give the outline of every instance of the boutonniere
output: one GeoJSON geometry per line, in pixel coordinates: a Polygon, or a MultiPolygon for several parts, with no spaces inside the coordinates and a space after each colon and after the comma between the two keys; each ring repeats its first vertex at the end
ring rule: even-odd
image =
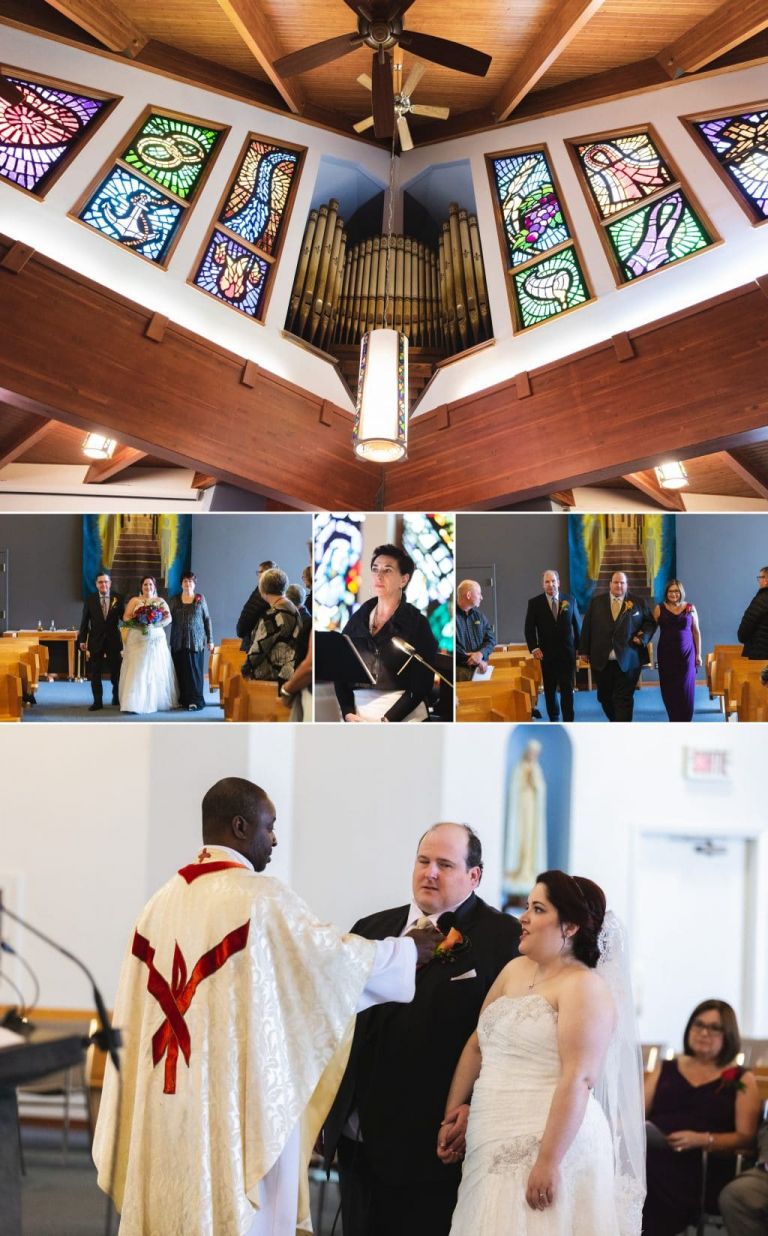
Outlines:
{"type": "Polygon", "coordinates": [[[451,927],[445,937],[436,947],[433,954],[433,959],[446,963],[451,963],[459,953],[466,951],[470,944],[469,937],[465,936],[456,927],[451,927]]]}
{"type": "Polygon", "coordinates": [[[746,1089],[745,1085],[741,1078],[741,1071],[739,1066],[732,1066],[722,1071],[719,1085],[717,1089],[717,1093],[726,1090],[742,1091],[746,1089]]]}
{"type": "Polygon", "coordinates": [[[202,594],[196,593],[194,599],[194,603],[199,605],[202,601],[202,594]]]}
{"type": "Polygon", "coordinates": [[[113,597],[111,602],[110,609],[112,609],[116,607],[117,603],[117,597],[113,597]]]}
{"type": "Polygon", "coordinates": [[[570,608],[570,604],[568,600],[563,600],[560,604],[560,612],[566,611],[570,608]]]}
{"type": "Polygon", "coordinates": [[[688,614],[693,612],[693,607],[691,603],[687,603],[684,607],[684,613],[688,614]]]}
{"type": "Polygon", "coordinates": [[[626,600],[624,603],[624,611],[627,612],[631,611],[634,607],[634,602],[630,600],[626,600]]]}

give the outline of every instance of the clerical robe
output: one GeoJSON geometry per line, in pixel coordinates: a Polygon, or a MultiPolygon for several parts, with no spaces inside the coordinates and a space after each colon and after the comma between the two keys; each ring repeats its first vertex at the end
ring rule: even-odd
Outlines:
{"type": "Polygon", "coordinates": [[[94,1146],[99,1185],[112,1196],[121,1215],[120,1236],[247,1236],[264,1231],[286,1236],[294,1229],[274,1214],[296,1214],[296,1231],[310,1231],[306,1162],[345,1068],[356,1009],[381,999],[412,999],[415,950],[412,941],[403,941],[407,951],[378,953],[376,944],[317,921],[300,898],[277,879],[257,874],[242,856],[223,847],[210,846],[155,894],[140,916],[122,970],[113,1019],[124,1035],[120,1075],[108,1064],[94,1146]],[[365,991],[371,974],[373,993],[365,991]]]}

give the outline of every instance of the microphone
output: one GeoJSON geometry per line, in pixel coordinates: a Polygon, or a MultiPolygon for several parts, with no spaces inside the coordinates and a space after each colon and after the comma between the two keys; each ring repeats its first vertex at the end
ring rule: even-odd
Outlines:
{"type": "Polygon", "coordinates": [[[0,937],[0,951],[8,954],[14,958],[18,964],[22,966],[30,976],[34,985],[34,994],[30,1003],[24,1005],[22,1012],[23,1017],[26,1019],[28,1015],[38,1005],[40,994],[40,985],[36,974],[28,962],[6,941],[0,937]]]}
{"type": "Polygon", "coordinates": [[[121,1032],[111,1025],[102,996],[90,971],[78,957],[5,906],[2,908],[7,916],[76,965],[87,978],[91,986],[98,1017],[101,1028],[91,1037],[99,1048],[108,1053],[117,1071],[119,1072],[119,1048],[121,1044],[121,1032]]]}
{"type": "Polygon", "coordinates": [[[436,921],[436,925],[443,935],[447,935],[451,929],[455,926],[456,920],[456,914],[452,911],[447,911],[440,915],[436,921]]]}

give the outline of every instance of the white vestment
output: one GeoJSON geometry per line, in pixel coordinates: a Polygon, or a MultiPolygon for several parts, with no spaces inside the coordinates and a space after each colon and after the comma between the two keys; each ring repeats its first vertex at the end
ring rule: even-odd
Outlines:
{"type": "Polygon", "coordinates": [[[346,1065],[356,1010],[383,1000],[410,1001],[414,992],[415,948],[412,940],[372,942],[317,922],[300,898],[278,880],[255,873],[241,854],[211,845],[157,892],[141,914],[122,971],[113,1021],[124,1032],[120,1075],[108,1064],[94,1146],[99,1185],[112,1196],[121,1215],[120,1236],[281,1236],[311,1231],[306,1163],[346,1065]]]}

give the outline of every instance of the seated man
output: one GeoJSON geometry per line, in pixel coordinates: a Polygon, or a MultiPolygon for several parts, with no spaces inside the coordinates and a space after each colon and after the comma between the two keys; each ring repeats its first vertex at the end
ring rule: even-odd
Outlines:
{"type": "Polygon", "coordinates": [[[757,1133],[758,1161],[756,1166],[740,1174],[723,1189],[719,1196],[718,1204],[729,1236],[764,1236],[768,1229],[768,1119],[761,1126],[757,1133]]]}
{"type": "Polygon", "coordinates": [[[478,608],[482,601],[482,592],[478,581],[466,580],[459,584],[457,591],[456,636],[456,672],[458,681],[466,681],[472,678],[476,670],[486,670],[489,656],[495,648],[495,635],[489,620],[478,608]]]}

